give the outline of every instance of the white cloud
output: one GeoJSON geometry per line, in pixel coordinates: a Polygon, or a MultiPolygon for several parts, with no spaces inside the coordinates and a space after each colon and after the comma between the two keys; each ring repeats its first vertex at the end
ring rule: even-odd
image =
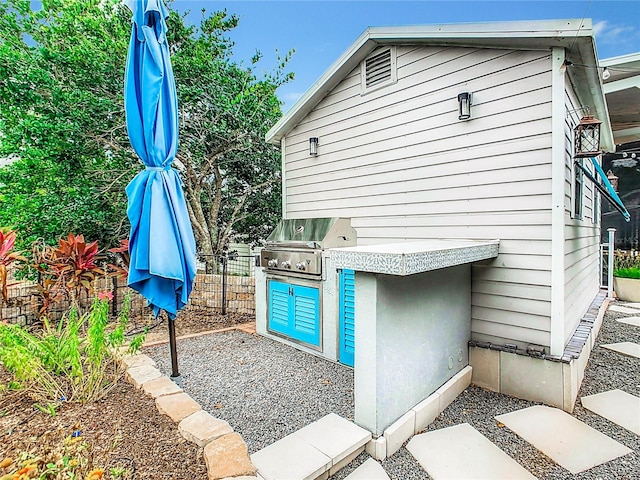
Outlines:
{"type": "Polygon", "coordinates": [[[593,25],[593,29],[596,36],[599,37],[603,32],[606,28],[608,23],[607,21],[602,21],[598,22],[593,25]]]}
{"type": "Polygon", "coordinates": [[[594,32],[599,43],[612,45],[613,44],[625,45],[636,42],[640,34],[637,28],[631,25],[611,24],[606,21],[599,21],[594,24],[593,27],[594,32]]]}

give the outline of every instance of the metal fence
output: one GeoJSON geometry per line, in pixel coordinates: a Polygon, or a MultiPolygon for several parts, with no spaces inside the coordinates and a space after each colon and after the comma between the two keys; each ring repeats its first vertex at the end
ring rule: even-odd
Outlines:
{"type": "MultiPolygon", "coordinates": [[[[230,254],[216,258],[214,273],[205,273],[199,270],[196,276],[188,304],[179,314],[178,318],[193,315],[204,317],[216,317],[220,315],[235,314],[254,315],[255,309],[254,256],[230,254]]],[[[38,321],[43,314],[53,320],[58,320],[70,308],[71,300],[61,292],[51,302],[49,307],[45,309],[46,298],[42,294],[42,289],[37,282],[19,281],[9,278],[8,301],[0,306],[0,320],[23,325],[30,325],[38,321]]],[[[149,324],[153,315],[144,298],[127,286],[125,280],[111,277],[97,279],[93,287],[94,292],[90,295],[84,294],[77,300],[81,308],[88,308],[99,293],[108,292],[113,296],[111,303],[111,313],[114,318],[121,312],[126,296],[130,298],[130,319],[132,326],[149,324]]]]}

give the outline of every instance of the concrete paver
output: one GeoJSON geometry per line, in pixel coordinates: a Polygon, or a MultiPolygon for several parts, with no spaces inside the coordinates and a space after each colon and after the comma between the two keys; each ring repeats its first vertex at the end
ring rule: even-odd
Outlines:
{"type": "Polygon", "coordinates": [[[624,307],[634,308],[635,309],[640,309],[640,303],[636,303],[632,302],[633,303],[626,303],[625,302],[624,307]]]}
{"type": "Polygon", "coordinates": [[[458,425],[417,435],[412,438],[407,445],[407,449],[434,480],[459,479],[535,479],[535,477],[485,437],[468,423],[458,425]]]}
{"type": "Polygon", "coordinates": [[[629,342],[622,342],[618,343],[610,344],[604,344],[600,347],[606,348],[631,357],[640,358],[640,344],[629,342]]]}
{"type": "Polygon", "coordinates": [[[616,321],[627,324],[640,327],[640,317],[636,317],[635,316],[631,317],[627,317],[617,318],[616,321]]]}
{"type": "Polygon", "coordinates": [[[331,458],[321,452],[314,447],[295,435],[291,434],[251,455],[251,460],[255,466],[259,475],[266,480],[310,480],[315,479],[328,471],[332,463],[331,458]]]}
{"type": "Polygon", "coordinates": [[[581,402],[584,407],[593,412],[640,436],[640,398],[618,389],[587,396],[581,398],[581,402]]]}
{"type": "Polygon", "coordinates": [[[503,423],[511,430],[564,468],[575,474],[632,452],[630,449],[573,417],[560,409],[538,405],[495,417],[498,421],[503,423]]]}
{"type": "Polygon", "coordinates": [[[355,470],[344,479],[347,480],[390,480],[390,478],[379,463],[372,458],[369,458],[355,470]]]}
{"type": "Polygon", "coordinates": [[[291,434],[305,441],[333,460],[331,461],[333,466],[355,451],[359,449],[363,449],[365,445],[372,437],[371,433],[363,428],[333,413],[331,413],[312,423],[291,434]]]}
{"type": "Polygon", "coordinates": [[[638,313],[638,309],[630,308],[628,308],[628,306],[615,305],[611,305],[608,309],[615,312],[627,314],[636,314],[638,313]]]}

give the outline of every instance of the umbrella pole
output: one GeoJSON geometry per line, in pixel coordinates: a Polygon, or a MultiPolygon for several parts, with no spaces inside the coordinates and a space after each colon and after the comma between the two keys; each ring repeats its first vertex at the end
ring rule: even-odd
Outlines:
{"type": "Polygon", "coordinates": [[[168,319],[168,323],[170,346],[170,350],[172,367],[172,371],[171,378],[175,380],[180,377],[178,370],[177,350],[176,345],[175,320],[171,320],[167,314],[168,319]]]}

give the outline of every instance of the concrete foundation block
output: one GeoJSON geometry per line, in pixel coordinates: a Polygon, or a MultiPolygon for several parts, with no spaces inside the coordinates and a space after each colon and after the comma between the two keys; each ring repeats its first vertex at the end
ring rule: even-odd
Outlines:
{"type": "Polygon", "coordinates": [[[371,440],[366,444],[365,451],[370,455],[377,460],[384,460],[386,457],[386,438],[383,436],[381,436],[376,439],[371,440]]]}
{"type": "Polygon", "coordinates": [[[471,383],[472,371],[471,366],[467,366],[455,375],[435,392],[440,395],[439,409],[441,413],[444,409],[456,399],[458,395],[462,393],[471,383]]]}
{"type": "Polygon", "coordinates": [[[385,430],[383,435],[386,439],[386,456],[390,457],[401,448],[402,444],[413,436],[415,431],[415,412],[411,409],[385,430]]]}
{"type": "Polygon", "coordinates": [[[433,393],[427,398],[411,409],[415,412],[415,419],[414,434],[417,434],[423,430],[434,421],[441,412],[440,409],[440,395],[437,393],[433,393]]]}

